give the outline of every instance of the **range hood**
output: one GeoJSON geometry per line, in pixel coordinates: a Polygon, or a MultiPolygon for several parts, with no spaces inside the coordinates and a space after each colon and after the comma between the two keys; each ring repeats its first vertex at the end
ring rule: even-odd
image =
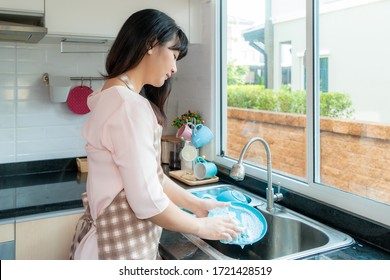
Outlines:
{"type": "Polygon", "coordinates": [[[15,15],[8,15],[0,14],[0,41],[18,41],[30,43],[36,43],[40,41],[47,33],[47,29],[43,25],[43,16],[37,16],[15,15]]]}

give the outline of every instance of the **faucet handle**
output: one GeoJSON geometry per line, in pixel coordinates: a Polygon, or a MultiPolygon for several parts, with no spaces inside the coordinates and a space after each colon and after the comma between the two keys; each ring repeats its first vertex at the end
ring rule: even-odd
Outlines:
{"type": "Polygon", "coordinates": [[[281,190],[281,184],[279,181],[277,184],[277,189],[278,189],[276,194],[275,195],[275,201],[277,202],[282,200],[283,199],[283,195],[280,190],[281,190]]]}

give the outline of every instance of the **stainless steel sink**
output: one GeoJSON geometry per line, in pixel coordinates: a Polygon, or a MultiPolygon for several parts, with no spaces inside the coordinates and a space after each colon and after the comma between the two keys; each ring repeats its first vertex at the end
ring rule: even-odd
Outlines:
{"type": "Polygon", "coordinates": [[[345,234],[297,213],[284,207],[277,205],[274,213],[269,213],[266,209],[266,205],[265,200],[250,193],[228,184],[215,185],[216,186],[193,189],[190,190],[194,195],[201,196],[205,194],[216,196],[222,191],[232,189],[238,190],[245,194],[249,200],[249,204],[253,206],[263,214],[267,221],[268,227],[267,233],[263,239],[251,245],[247,245],[243,248],[237,245],[231,245],[223,244],[218,241],[203,240],[192,235],[184,235],[191,241],[207,254],[217,259],[262,259],[266,260],[277,259],[299,259],[347,246],[354,243],[354,240],[349,236],[345,234]]]}

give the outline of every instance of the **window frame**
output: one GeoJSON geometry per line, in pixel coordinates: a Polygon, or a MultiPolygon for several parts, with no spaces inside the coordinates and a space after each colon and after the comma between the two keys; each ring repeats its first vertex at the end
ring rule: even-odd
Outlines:
{"type": "MultiPolygon", "coordinates": [[[[320,137],[319,114],[319,82],[313,77],[318,77],[319,73],[319,66],[320,58],[318,37],[319,33],[319,4],[318,0],[306,0],[306,51],[303,58],[307,70],[306,81],[307,99],[306,128],[307,182],[280,174],[273,172],[272,177],[273,182],[280,183],[283,188],[306,196],[316,200],[381,224],[386,226],[390,226],[389,205],[358,196],[320,183],[320,137]]],[[[237,160],[223,155],[226,148],[227,114],[227,97],[222,93],[226,91],[227,82],[226,67],[226,36],[227,22],[224,16],[227,12],[226,5],[226,0],[220,0],[215,2],[216,20],[215,53],[216,77],[215,89],[218,94],[215,95],[216,106],[215,123],[216,127],[215,148],[216,154],[213,161],[229,169],[237,160]]],[[[267,174],[265,169],[249,164],[244,163],[246,170],[246,174],[266,182],[267,174]]],[[[259,146],[254,148],[263,148],[259,146]]]]}

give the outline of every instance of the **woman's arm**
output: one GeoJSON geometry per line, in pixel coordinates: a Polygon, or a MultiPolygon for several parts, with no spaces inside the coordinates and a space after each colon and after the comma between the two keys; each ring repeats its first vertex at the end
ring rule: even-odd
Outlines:
{"type": "Polygon", "coordinates": [[[230,203],[223,202],[219,202],[211,199],[203,199],[199,198],[187,191],[177,184],[167,176],[164,173],[164,178],[163,183],[164,191],[171,201],[178,206],[186,209],[190,211],[199,217],[206,217],[208,214],[208,210],[219,207],[224,207],[229,205],[230,203]]]}
{"type": "Polygon", "coordinates": [[[177,184],[167,176],[164,174],[164,182],[163,180],[164,191],[172,202],[162,213],[151,218],[152,221],[161,226],[167,229],[180,232],[194,234],[202,238],[214,240],[229,240],[237,238],[237,234],[241,232],[241,230],[235,221],[229,217],[222,218],[220,217],[207,218],[208,210],[218,207],[228,206],[231,203],[221,202],[211,199],[202,199],[195,196],[190,193],[177,184]],[[177,206],[184,208],[195,214],[198,218],[178,208],[177,206]]]}
{"type": "Polygon", "coordinates": [[[194,234],[201,238],[213,240],[225,240],[228,242],[238,237],[238,233],[242,232],[235,221],[229,217],[210,217],[198,218],[180,209],[171,202],[166,209],[159,214],[150,218],[151,221],[160,226],[166,229],[178,232],[194,234]]]}

